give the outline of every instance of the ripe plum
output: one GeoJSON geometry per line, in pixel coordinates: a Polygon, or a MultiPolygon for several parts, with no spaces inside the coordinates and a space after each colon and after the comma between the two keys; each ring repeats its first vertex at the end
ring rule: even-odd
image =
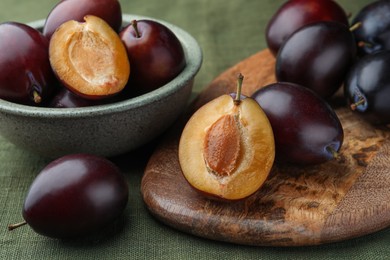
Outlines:
{"type": "Polygon", "coordinates": [[[14,22],[7,22],[0,25],[0,98],[13,102],[29,105],[38,105],[43,103],[48,99],[57,83],[55,76],[50,65],[48,50],[49,42],[39,31],[25,24],[14,22]]]}
{"type": "Polygon", "coordinates": [[[390,0],[380,0],[371,3],[362,8],[352,21],[352,24],[360,24],[353,32],[354,35],[359,47],[358,50],[360,55],[371,54],[381,50],[390,50],[390,0]]]}
{"type": "Polygon", "coordinates": [[[49,104],[49,107],[62,108],[72,108],[83,107],[99,105],[107,103],[113,100],[109,99],[97,100],[86,99],[70,91],[66,88],[62,87],[59,91],[54,97],[49,104]]]}
{"type": "MultiPolygon", "coordinates": [[[[128,201],[128,186],[124,177],[121,173],[118,167],[108,160],[102,157],[86,154],[71,154],[60,158],[48,164],[35,179],[30,188],[24,204],[22,213],[26,223],[35,231],[40,234],[50,237],[57,238],[68,238],[81,237],[101,229],[116,219],[123,211],[128,201]]],[[[10,226],[10,230],[18,226],[10,226]]]]}
{"type": "Polygon", "coordinates": [[[201,107],[191,116],[184,129],[180,138],[178,155],[181,169],[184,177],[193,188],[207,197],[226,201],[243,199],[254,193],[263,185],[269,174],[273,165],[275,154],[274,138],[269,120],[257,102],[251,98],[240,99],[243,76],[240,74],[238,79],[237,94],[233,96],[227,94],[219,96],[201,107]]]}
{"type": "Polygon", "coordinates": [[[373,54],[367,55],[358,60],[356,64],[352,68],[346,80],[344,87],[344,93],[352,109],[364,117],[370,122],[374,124],[390,124],[390,104],[389,100],[390,94],[390,50],[385,51],[381,51],[373,54]]]}
{"type": "Polygon", "coordinates": [[[291,34],[305,25],[315,22],[322,21],[334,21],[339,22],[347,26],[348,24],[348,18],[342,7],[334,1],[330,0],[291,0],[284,3],[277,11],[268,22],[266,29],[266,40],[269,48],[275,57],[280,47],[288,38],[291,34]]]}
{"type": "Polygon", "coordinates": [[[108,23],[116,32],[119,32],[122,24],[122,14],[120,2],[117,0],[62,0],[52,9],[46,19],[43,30],[43,33],[46,37],[51,38],[51,36],[58,27],[65,22],[70,20],[74,20],[79,22],[83,22],[84,17],[87,15],[93,15],[98,17],[102,19],[108,23]]]}
{"type": "Polygon", "coordinates": [[[298,84],[312,89],[323,98],[329,98],[341,87],[346,75],[356,56],[356,45],[352,34],[348,27],[340,23],[326,21],[328,22],[317,22],[303,27],[294,33],[284,44],[279,51],[276,62],[276,76],[278,81],[290,82],[298,84]]]}
{"type": "Polygon", "coordinates": [[[170,29],[161,23],[154,21],[145,19],[138,21],[134,20],[120,32],[120,38],[126,47],[131,66],[132,72],[130,76],[127,91],[134,95],[144,94],[160,87],[167,83],[178,75],[184,68],[186,64],[184,51],[180,41],[170,29]]]}
{"type": "Polygon", "coordinates": [[[123,90],[127,83],[130,72],[130,65],[125,47],[116,32],[102,19],[96,16],[88,15],[84,17],[85,22],[69,21],[62,24],[54,33],[51,38],[49,48],[49,56],[51,67],[61,83],[72,92],[87,99],[103,99],[114,96],[123,90]]]}
{"type": "Polygon", "coordinates": [[[266,114],[271,124],[275,137],[276,161],[282,163],[291,163],[304,165],[322,163],[335,158],[343,142],[343,131],[342,126],[336,114],[327,102],[308,88],[296,84],[284,82],[278,82],[266,86],[256,91],[252,96],[260,105],[266,114]]]}

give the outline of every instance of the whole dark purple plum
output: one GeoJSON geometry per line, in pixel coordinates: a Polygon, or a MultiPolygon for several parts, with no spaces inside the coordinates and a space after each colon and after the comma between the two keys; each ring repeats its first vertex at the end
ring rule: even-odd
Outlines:
{"type": "Polygon", "coordinates": [[[266,38],[267,44],[271,52],[276,56],[279,49],[290,36],[292,34],[299,29],[304,26],[311,23],[321,21],[334,21],[339,22],[345,25],[349,25],[347,14],[343,9],[336,1],[328,0],[290,0],[282,4],[269,21],[266,28],[266,38]]]}
{"type": "Polygon", "coordinates": [[[348,102],[353,110],[365,118],[365,119],[374,124],[390,124],[390,60],[390,50],[387,50],[364,56],[357,61],[351,69],[344,85],[344,92],[348,102]]]}
{"type": "Polygon", "coordinates": [[[118,33],[122,25],[122,14],[120,2],[117,0],[61,0],[58,4],[53,7],[46,19],[43,29],[43,33],[46,37],[51,38],[51,36],[58,27],[65,22],[70,20],[74,20],[79,22],[83,22],[86,15],[93,15],[98,17],[104,20],[118,33]]]}
{"type": "MultiPolygon", "coordinates": [[[[128,200],[128,186],[124,177],[117,166],[107,159],[98,156],[86,154],[70,154],[62,157],[49,163],[38,175],[31,185],[25,200],[22,213],[25,221],[34,231],[42,235],[55,238],[71,238],[82,237],[94,232],[98,231],[117,219],[126,207],[128,200]]],[[[10,229],[14,228],[11,224],[10,229]]]]}
{"type": "Polygon", "coordinates": [[[13,102],[28,105],[39,105],[45,102],[50,96],[57,83],[49,61],[48,50],[49,42],[39,31],[25,24],[14,22],[8,22],[0,24],[0,98],[13,102]]]}
{"type": "Polygon", "coordinates": [[[296,84],[284,82],[278,82],[266,86],[256,91],[252,96],[260,105],[266,114],[271,124],[274,134],[276,154],[276,161],[280,163],[290,163],[303,165],[316,164],[325,162],[334,159],[342,145],[344,136],[342,126],[336,114],[326,101],[309,89],[296,84]]]}
{"type": "Polygon", "coordinates": [[[291,82],[307,87],[311,89],[322,97],[326,99],[332,96],[342,85],[346,75],[356,56],[356,46],[353,35],[347,26],[337,22],[326,21],[313,23],[303,27],[291,35],[291,36],[282,46],[279,51],[276,61],[276,69],[275,73],[278,81],[291,82]]]}
{"type": "Polygon", "coordinates": [[[383,50],[390,50],[390,0],[378,0],[380,1],[375,1],[363,7],[357,15],[353,18],[352,24],[361,24],[353,31],[358,47],[359,45],[358,51],[360,55],[371,54],[383,50]]]}

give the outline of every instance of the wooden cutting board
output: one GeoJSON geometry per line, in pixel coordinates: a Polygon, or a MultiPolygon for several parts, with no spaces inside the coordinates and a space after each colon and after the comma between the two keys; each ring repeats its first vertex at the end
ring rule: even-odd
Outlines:
{"type": "Polygon", "coordinates": [[[178,159],[178,144],[182,129],[189,117],[195,110],[208,101],[222,94],[235,91],[237,74],[241,72],[244,76],[243,93],[249,95],[260,87],[275,81],[274,72],[275,59],[268,50],[264,50],[239,63],[220,75],[205,88],[191,106],[184,117],[168,133],[152,155],[145,170],[141,185],[141,192],[145,203],[151,214],[164,223],[179,230],[210,239],[240,244],[264,246],[291,246],[314,245],[344,240],[368,234],[390,226],[390,132],[384,128],[373,127],[352,112],[337,97],[332,103],[343,125],[345,137],[341,153],[341,160],[328,162],[320,165],[301,167],[276,165],[265,184],[258,192],[244,200],[236,202],[223,202],[207,199],[191,188],[182,175],[178,159]]]}

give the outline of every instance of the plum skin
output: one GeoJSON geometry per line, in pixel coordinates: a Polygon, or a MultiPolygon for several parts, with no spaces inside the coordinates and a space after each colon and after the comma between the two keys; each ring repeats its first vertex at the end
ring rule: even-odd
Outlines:
{"type": "Polygon", "coordinates": [[[285,2],[276,12],[269,21],[266,28],[266,38],[267,44],[272,54],[276,56],[279,49],[288,38],[293,33],[302,27],[308,24],[320,21],[336,21],[348,26],[348,18],[344,10],[337,2],[328,0],[291,0],[285,2]]]}
{"type": "Polygon", "coordinates": [[[353,104],[358,102],[362,97],[365,101],[355,107],[354,112],[360,115],[369,122],[375,125],[390,124],[390,103],[388,98],[390,95],[390,50],[384,50],[372,54],[366,55],[357,61],[351,69],[346,79],[344,86],[344,94],[348,104],[353,104]]]}
{"type": "Polygon", "coordinates": [[[337,152],[342,146],[344,135],[342,126],[336,114],[327,102],[308,88],[296,84],[285,82],[278,82],[263,87],[253,93],[251,97],[255,99],[263,109],[270,121],[275,136],[276,156],[276,161],[280,163],[289,163],[301,165],[307,165],[323,163],[335,158],[333,151],[337,152]]]}
{"type": "Polygon", "coordinates": [[[325,99],[330,98],[341,86],[351,65],[355,60],[357,48],[352,34],[347,26],[336,22],[325,21],[313,23],[303,27],[297,31],[283,44],[278,53],[275,68],[276,79],[281,82],[291,82],[311,89],[325,99]]]}
{"type": "Polygon", "coordinates": [[[119,31],[122,25],[122,14],[120,2],[117,0],[63,0],[59,1],[50,12],[46,19],[43,30],[43,35],[49,39],[55,31],[61,24],[70,20],[74,20],[79,22],[83,21],[84,16],[89,15],[94,15],[101,18],[107,22],[116,32],[120,32],[119,31]]]}
{"type": "Polygon", "coordinates": [[[362,56],[375,53],[384,50],[390,50],[390,20],[389,16],[390,10],[390,1],[386,0],[378,0],[380,1],[375,1],[363,7],[355,17],[352,22],[352,25],[360,23],[360,25],[353,31],[358,47],[358,54],[362,56]]]}
{"type": "Polygon", "coordinates": [[[122,29],[119,35],[127,50],[128,56],[131,66],[132,72],[129,79],[127,90],[132,96],[141,95],[159,88],[173,79],[186,67],[186,59],[183,47],[180,41],[174,33],[165,25],[155,21],[146,19],[134,20],[128,25],[122,29]]]}
{"type": "Polygon", "coordinates": [[[40,234],[50,237],[57,238],[70,238],[81,237],[99,230],[115,220],[123,211],[127,204],[128,200],[128,185],[118,167],[103,157],[87,154],[70,154],[62,157],[48,164],[35,179],[30,188],[25,200],[22,213],[25,220],[33,230],[40,234]]]}
{"type": "Polygon", "coordinates": [[[0,98],[13,102],[28,105],[39,105],[44,103],[52,94],[58,83],[51,68],[48,55],[48,50],[49,42],[39,31],[25,24],[14,22],[8,22],[0,24],[0,72],[0,98]],[[39,100],[36,100],[36,95],[39,95],[39,100]]]}

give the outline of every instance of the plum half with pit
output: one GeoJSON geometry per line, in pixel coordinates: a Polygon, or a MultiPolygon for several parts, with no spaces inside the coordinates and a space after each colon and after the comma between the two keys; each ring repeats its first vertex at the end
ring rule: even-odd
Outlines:
{"type": "Polygon", "coordinates": [[[185,126],[180,138],[178,156],[183,175],[190,185],[196,190],[210,198],[216,198],[226,201],[238,200],[248,197],[259,189],[265,182],[273,166],[275,152],[274,137],[270,123],[264,112],[256,101],[249,97],[241,99],[241,90],[242,79],[241,74],[237,94],[233,96],[228,94],[222,95],[204,105],[194,113],[185,126]]]}
{"type": "Polygon", "coordinates": [[[93,233],[97,232],[113,222],[123,213],[128,201],[128,185],[125,178],[116,165],[104,157],[88,154],[71,154],[59,158],[48,164],[38,175],[31,185],[26,197],[23,207],[22,214],[25,221],[17,224],[9,225],[9,229],[11,230],[23,225],[27,224],[37,233],[53,238],[66,239],[83,237],[93,233]]]}
{"type": "Polygon", "coordinates": [[[0,26],[0,98],[13,102],[28,105],[40,105],[44,103],[49,99],[51,94],[58,83],[50,66],[48,49],[49,43],[47,39],[37,30],[25,24],[14,22],[4,22],[0,26]]]}
{"type": "Polygon", "coordinates": [[[323,163],[338,157],[338,153],[342,145],[344,136],[342,126],[337,115],[327,102],[310,89],[296,84],[285,82],[278,82],[263,87],[256,91],[251,97],[255,99],[260,105],[266,114],[271,124],[275,137],[276,161],[279,163],[290,163],[300,165],[309,165],[323,163]]]}
{"type": "Polygon", "coordinates": [[[120,32],[120,37],[126,47],[132,70],[129,80],[127,91],[131,95],[140,95],[156,89],[167,83],[177,76],[184,68],[186,64],[185,54],[180,41],[174,33],[166,26],[156,21],[145,19],[141,20],[134,20],[120,32]]]}

